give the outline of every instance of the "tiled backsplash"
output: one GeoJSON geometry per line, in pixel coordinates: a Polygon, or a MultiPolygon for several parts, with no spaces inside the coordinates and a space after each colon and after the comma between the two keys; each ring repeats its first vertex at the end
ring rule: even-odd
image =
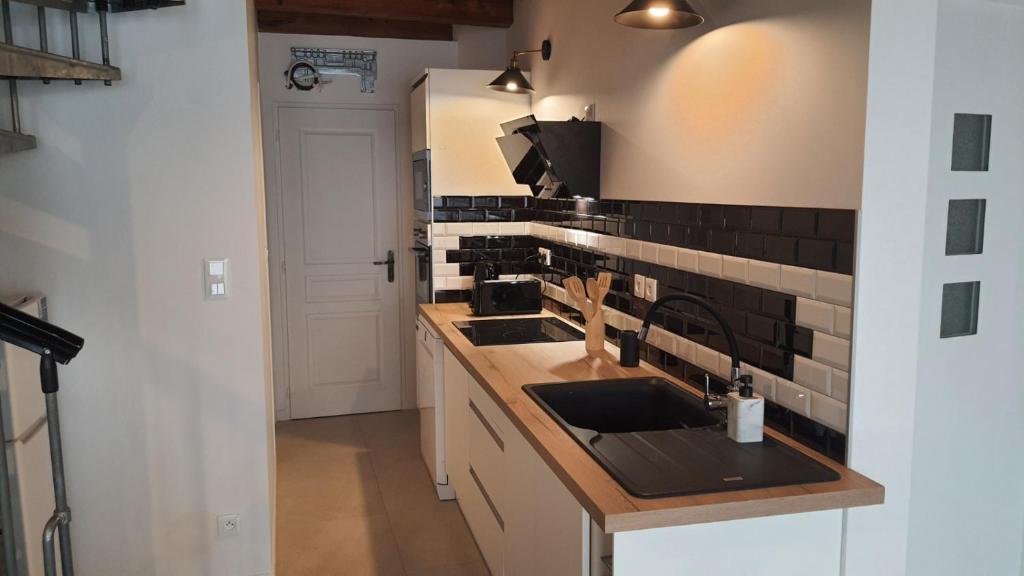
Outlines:
{"type": "MultiPolygon", "coordinates": [[[[500,210],[502,199],[484,197],[475,199],[447,198],[441,201],[449,221],[435,223],[435,262],[444,264],[434,284],[452,292],[438,292],[438,301],[468,300],[472,271],[464,260],[479,261],[496,257],[503,273],[536,272],[537,266],[524,261],[540,247],[552,250],[552,264],[537,274],[547,280],[548,307],[575,321],[583,322],[560,286],[565,276],[591,277],[604,270],[613,274],[613,288],[605,302],[609,325],[607,337],[615,342],[621,329],[636,329],[651,303],[632,293],[633,278],[638,275],[657,281],[658,296],[682,291],[707,298],[735,329],[745,370],[754,376],[756,389],[769,400],[766,422],[837,460],[844,461],[849,378],[855,215],[854,211],[640,202],[512,199],[514,216],[531,222],[500,223],[486,217],[493,204],[500,210]],[[520,269],[514,265],[520,247],[524,250],[520,269]],[[464,214],[484,211],[484,218],[464,214]]],[[[697,385],[706,371],[727,378],[729,364],[724,336],[707,314],[689,304],[668,307],[656,317],[645,351],[647,361],[697,385]]]]}

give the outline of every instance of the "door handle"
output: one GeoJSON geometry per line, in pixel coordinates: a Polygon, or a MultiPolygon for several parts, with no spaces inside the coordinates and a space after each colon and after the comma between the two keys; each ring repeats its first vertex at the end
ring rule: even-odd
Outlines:
{"type": "Polygon", "coordinates": [[[395,277],[395,259],[393,250],[389,250],[387,254],[387,259],[383,261],[374,261],[373,264],[377,266],[387,265],[388,282],[393,284],[395,277]]]}

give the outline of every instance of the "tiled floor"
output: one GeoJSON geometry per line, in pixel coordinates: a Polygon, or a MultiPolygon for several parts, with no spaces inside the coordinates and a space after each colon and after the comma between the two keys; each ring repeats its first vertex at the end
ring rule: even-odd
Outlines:
{"type": "Polygon", "coordinates": [[[384,413],[286,422],[277,425],[277,576],[488,576],[488,572],[456,503],[439,501],[419,451],[418,413],[414,411],[384,413]]]}

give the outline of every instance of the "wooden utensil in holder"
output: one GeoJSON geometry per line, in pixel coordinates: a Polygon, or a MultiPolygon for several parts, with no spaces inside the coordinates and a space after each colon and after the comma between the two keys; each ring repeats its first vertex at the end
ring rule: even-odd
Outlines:
{"type": "Polygon", "coordinates": [[[578,277],[567,278],[564,282],[564,286],[571,297],[577,302],[580,311],[586,321],[586,350],[589,356],[597,356],[603,353],[606,330],[603,311],[603,302],[611,288],[611,273],[601,272],[596,279],[592,278],[588,279],[585,292],[583,284],[578,277]],[[586,299],[589,294],[591,302],[586,299]]]}

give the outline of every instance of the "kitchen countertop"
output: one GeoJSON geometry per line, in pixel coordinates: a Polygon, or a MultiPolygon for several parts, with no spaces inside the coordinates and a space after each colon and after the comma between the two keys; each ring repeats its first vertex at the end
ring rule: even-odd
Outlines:
{"type": "Polygon", "coordinates": [[[584,341],[483,347],[475,347],[451,324],[456,321],[480,319],[471,315],[468,304],[419,305],[420,313],[440,334],[447,346],[492,398],[601,528],[608,533],[873,505],[884,502],[884,487],[765,426],[765,434],[838,472],[841,479],[831,482],[695,495],[647,499],[632,496],[622,487],[537,404],[521,389],[526,384],[652,376],[662,377],[699,396],[703,393],[644,362],[637,368],[622,368],[618,362],[618,348],[606,341],[604,357],[592,358],[586,354],[584,341]]]}

